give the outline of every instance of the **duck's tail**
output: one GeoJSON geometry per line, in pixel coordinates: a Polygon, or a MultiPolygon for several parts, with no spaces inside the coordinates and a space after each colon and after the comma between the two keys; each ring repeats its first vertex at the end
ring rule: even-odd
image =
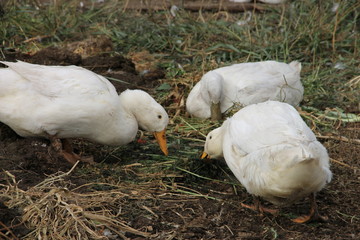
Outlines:
{"type": "Polygon", "coordinates": [[[268,200],[278,205],[290,204],[310,194],[311,193],[320,191],[325,185],[331,181],[332,174],[329,168],[329,158],[326,150],[318,141],[312,142],[308,145],[301,145],[284,149],[280,155],[284,162],[282,166],[278,170],[274,176],[274,184],[269,185],[271,194],[268,195],[272,198],[268,200]]]}
{"type": "Polygon", "coordinates": [[[298,61],[293,61],[289,63],[290,68],[291,67],[299,73],[301,72],[302,66],[300,62],[298,61]]]}

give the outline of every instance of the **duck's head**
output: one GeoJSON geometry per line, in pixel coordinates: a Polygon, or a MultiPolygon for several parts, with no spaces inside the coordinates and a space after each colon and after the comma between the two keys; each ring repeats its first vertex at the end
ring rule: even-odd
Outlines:
{"type": "Polygon", "coordinates": [[[201,157],[202,159],[207,158],[219,158],[223,157],[223,129],[224,128],[220,127],[218,128],[217,128],[208,133],[205,144],[204,149],[204,151],[201,157]]]}
{"type": "Polygon", "coordinates": [[[163,107],[158,103],[147,93],[141,90],[126,90],[120,95],[121,101],[125,106],[125,108],[129,109],[135,117],[137,121],[140,128],[146,131],[153,132],[155,137],[159,144],[161,149],[165,155],[168,155],[168,150],[167,148],[165,131],[169,121],[168,115],[163,107]]]}
{"type": "Polygon", "coordinates": [[[208,71],[202,78],[203,89],[204,88],[201,94],[202,94],[203,98],[207,100],[210,107],[211,116],[211,120],[220,120],[222,117],[221,110],[220,108],[221,104],[220,102],[222,97],[223,87],[223,78],[220,74],[215,71],[208,71]]]}

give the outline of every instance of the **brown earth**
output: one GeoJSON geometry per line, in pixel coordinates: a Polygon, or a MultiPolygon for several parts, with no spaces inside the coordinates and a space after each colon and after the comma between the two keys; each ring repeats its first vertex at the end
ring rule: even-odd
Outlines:
{"type": "MultiPolygon", "coordinates": [[[[133,187],[131,191],[133,195],[118,202],[118,208],[122,209],[120,217],[129,226],[152,234],[150,239],[360,239],[360,199],[359,195],[360,181],[359,142],[351,141],[360,139],[360,124],[339,124],[338,133],[350,140],[328,139],[322,142],[328,149],[332,162],[333,181],[317,195],[320,213],[329,217],[329,222],[323,223],[295,224],[289,219],[308,212],[309,204],[307,198],[296,204],[282,209],[277,216],[266,215],[262,216],[240,206],[240,202],[251,203],[251,197],[241,186],[227,183],[237,181],[223,162],[206,163],[197,159],[203,145],[184,139],[174,129],[177,123],[170,123],[169,128],[172,133],[168,140],[171,164],[168,168],[160,168],[159,172],[144,173],[142,169],[146,166],[150,168],[156,164],[156,160],[152,155],[160,153],[151,136],[145,135],[146,143],[134,142],[120,148],[102,146],[79,139],[74,140],[76,151],[85,155],[93,155],[98,164],[94,165],[80,164],[66,180],[71,182],[73,188],[91,182],[139,182],[139,190],[136,184],[129,184],[128,188],[133,187]],[[140,190],[149,187],[149,196],[140,196],[140,190]],[[178,169],[187,169],[191,174],[178,169]],[[185,157],[185,152],[191,152],[185,157]],[[196,194],[186,194],[187,191],[196,194]]],[[[0,125],[0,185],[0,189],[8,184],[8,178],[4,171],[8,171],[15,176],[21,189],[27,190],[45,179],[49,175],[60,171],[67,172],[71,167],[66,161],[57,158],[51,151],[47,140],[39,139],[25,139],[18,136],[5,125],[0,125]]],[[[48,48],[31,55],[8,51],[6,60],[11,61],[16,59],[41,64],[69,65],[74,64],[83,66],[100,74],[128,82],[124,84],[116,81],[112,82],[119,91],[129,88],[142,88],[154,94],[154,89],[161,84],[165,74],[158,69],[143,77],[138,74],[133,63],[122,56],[113,56],[106,53],[83,57],[73,51],[54,48],[48,48]]],[[[22,212],[21,207],[9,209],[6,205],[6,199],[0,199],[0,229],[3,234],[12,232],[16,237],[21,238],[30,231],[20,220],[22,212]]],[[[143,239],[145,238],[131,234],[125,234],[129,239],[143,239]]],[[[163,157],[157,164],[166,164],[167,158],[163,157]]],[[[171,99],[163,103],[166,108],[170,105],[171,99]]]]}

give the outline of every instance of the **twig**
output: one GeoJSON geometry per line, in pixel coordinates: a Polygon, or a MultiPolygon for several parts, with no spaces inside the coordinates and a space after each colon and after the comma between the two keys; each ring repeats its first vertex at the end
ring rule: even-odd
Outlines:
{"type": "Polygon", "coordinates": [[[129,5],[129,0],[126,0],[124,4],[122,12],[124,13],[127,9],[128,3],[129,5]]]}
{"type": "Polygon", "coordinates": [[[69,171],[65,173],[61,174],[60,175],[49,178],[46,179],[35,186],[31,188],[40,188],[38,187],[43,186],[50,182],[55,182],[53,181],[59,180],[66,176],[67,176],[75,169],[79,162],[78,160],[69,171]]]}
{"type": "Polygon", "coordinates": [[[217,200],[217,198],[201,194],[202,193],[195,193],[193,192],[180,189],[172,189],[175,191],[186,194],[196,197],[202,197],[207,199],[216,200],[217,200]]]}
{"type": "Polygon", "coordinates": [[[228,184],[233,185],[239,185],[234,183],[213,179],[199,175],[195,173],[189,171],[185,169],[178,167],[175,168],[179,170],[180,170],[197,177],[200,178],[207,180],[213,181],[216,182],[228,184]]]}
{"type": "Polygon", "coordinates": [[[179,117],[180,119],[192,129],[196,131],[205,138],[206,138],[206,135],[201,132],[197,129],[195,128],[184,119],[181,117],[179,117]]]}
{"type": "Polygon", "coordinates": [[[151,210],[151,209],[144,205],[142,205],[142,208],[149,212],[150,213],[158,219],[159,219],[159,216],[151,210]]]}
{"type": "Polygon", "coordinates": [[[38,36],[30,38],[22,42],[24,43],[33,42],[31,41],[36,41],[40,42],[41,40],[45,38],[49,38],[53,36],[50,35],[45,35],[41,36],[38,36]]]}
{"type": "Polygon", "coordinates": [[[336,210],[337,213],[343,216],[348,217],[352,219],[355,219],[360,220],[360,218],[359,218],[354,215],[355,216],[348,215],[344,213],[339,212],[341,211],[336,210]]]}
{"type": "Polygon", "coordinates": [[[334,162],[340,165],[353,169],[359,169],[357,167],[353,167],[347,164],[337,160],[330,158],[330,161],[333,162],[334,162]]]}
{"type": "Polygon", "coordinates": [[[132,84],[123,80],[118,79],[113,77],[106,76],[104,77],[110,80],[122,83],[127,84],[132,84]]]}
{"type": "Polygon", "coordinates": [[[341,141],[352,143],[360,144],[360,140],[358,139],[350,139],[346,137],[342,136],[330,136],[316,135],[317,138],[325,139],[329,139],[341,141]]]}
{"type": "Polygon", "coordinates": [[[9,239],[15,240],[19,240],[18,239],[10,229],[10,228],[6,226],[3,222],[0,221],[0,225],[4,228],[0,229],[0,234],[9,239]],[[10,232],[11,237],[9,237],[2,233],[3,230],[6,230],[9,234],[10,232]]]}

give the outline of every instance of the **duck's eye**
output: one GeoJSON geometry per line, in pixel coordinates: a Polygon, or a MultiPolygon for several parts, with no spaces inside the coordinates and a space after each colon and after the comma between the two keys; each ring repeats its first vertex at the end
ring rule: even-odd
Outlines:
{"type": "Polygon", "coordinates": [[[212,139],[212,136],[210,136],[209,139],[212,139]]]}
{"type": "Polygon", "coordinates": [[[157,115],[158,119],[162,119],[162,115],[158,115],[158,117],[157,115]]]}

